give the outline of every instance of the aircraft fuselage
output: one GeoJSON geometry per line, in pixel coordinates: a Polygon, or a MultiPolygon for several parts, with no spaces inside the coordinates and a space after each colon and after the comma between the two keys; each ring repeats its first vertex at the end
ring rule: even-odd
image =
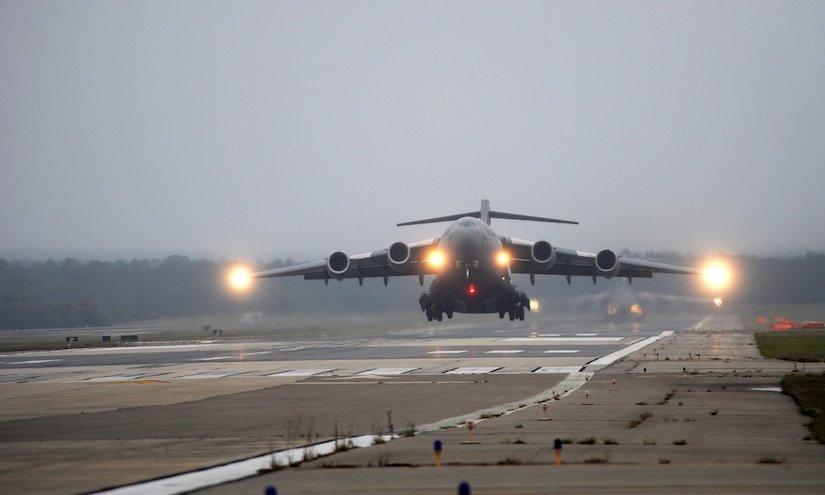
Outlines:
{"type": "Polygon", "coordinates": [[[511,282],[508,267],[501,240],[488,224],[478,219],[470,217],[465,217],[452,224],[439,239],[438,250],[443,257],[442,266],[431,285],[429,294],[423,295],[421,299],[422,309],[427,312],[428,318],[441,319],[442,312],[451,317],[453,312],[470,313],[499,313],[502,318],[505,313],[510,313],[512,318],[523,318],[525,303],[529,304],[525,295],[518,292],[511,282]]]}

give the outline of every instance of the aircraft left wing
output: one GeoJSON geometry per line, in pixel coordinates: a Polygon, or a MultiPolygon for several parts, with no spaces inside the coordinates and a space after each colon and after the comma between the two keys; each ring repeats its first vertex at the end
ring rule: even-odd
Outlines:
{"type": "Polygon", "coordinates": [[[434,274],[438,271],[429,261],[431,252],[437,247],[438,238],[408,244],[400,241],[393,243],[389,248],[362,254],[350,256],[340,251],[334,252],[325,260],[258,272],[251,274],[251,278],[270,278],[302,275],[307,280],[323,280],[327,282],[331,279],[341,280],[347,278],[357,278],[361,284],[364,278],[382,277],[386,286],[389,277],[400,276],[418,275],[423,282],[423,275],[434,274]]]}
{"type": "Polygon", "coordinates": [[[594,281],[598,277],[610,278],[615,277],[632,278],[651,278],[654,273],[701,275],[703,271],[695,268],[679,266],[620,256],[610,249],[606,249],[593,253],[551,246],[547,241],[534,242],[516,239],[508,239],[505,245],[510,255],[510,269],[512,273],[529,274],[532,282],[536,274],[549,275],[565,275],[569,283],[572,276],[585,276],[592,277],[594,281]]]}

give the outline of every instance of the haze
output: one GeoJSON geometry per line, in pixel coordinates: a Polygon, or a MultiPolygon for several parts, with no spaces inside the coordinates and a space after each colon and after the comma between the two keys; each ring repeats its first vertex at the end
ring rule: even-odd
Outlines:
{"type": "Polygon", "coordinates": [[[125,250],[273,258],[344,250],[352,254],[383,248],[396,240],[416,240],[440,235],[443,225],[395,228],[397,222],[474,210],[485,197],[496,210],[577,220],[578,226],[496,221],[493,226],[499,233],[592,251],[604,248],[690,253],[787,254],[825,250],[825,231],[821,228],[825,186],[825,2],[354,2],[224,2],[0,1],[0,228],[0,250],[125,250]]]}

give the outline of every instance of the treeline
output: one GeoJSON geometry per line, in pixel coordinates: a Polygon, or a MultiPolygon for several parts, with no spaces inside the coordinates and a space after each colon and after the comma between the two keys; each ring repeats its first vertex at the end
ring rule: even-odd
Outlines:
{"type": "MultiPolygon", "coordinates": [[[[99,261],[84,262],[71,258],[60,261],[11,261],[0,258],[0,329],[13,329],[100,326],[165,317],[177,317],[252,311],[278,312],[311,311],[375,312],[391,309],[417,308],[418,295],[425,290],[419,287],[417,276],[390,279],[390,290],[384,288],[381,279],[369,279],[359,288],[357,281],[330,282],[329,287],[318,281],[305,281],[300,277],[260,280],[246,293],[239,294],[228,288],[227,277],[234,263],[205,260],[193,260],[183,256],[171,256],[163,260],[99,261]]],[[[736,266],[735,290],[727,294],[727,300],[749,304],[775,304],[825,302],[825,253],[809,253],[801,256],[785,258],[744,256],[731,257],[727,260],[736,266]]],[[[535,287],[531,287],[526,276],[514,276],[514,282],[532,297],[552,299],[595,294],[618,282],[601,282],[594,286],[588,278],[575,279],[569,288],[563,277],[539,277],[535,287]]],[[[660,275],[650,279],[633,280],[632,289],[689,297],[709,296],[701,294],[695,281],[686,282],[685,277],[660,275]]],[[[688,266],[701,266],[703,260],[693,257],[654,253],[623,253],[627,256],[639,257],[688,266]]],[[[266,269],[292,265],[292,260],[278,260],[255,268],[266,269]]]]}

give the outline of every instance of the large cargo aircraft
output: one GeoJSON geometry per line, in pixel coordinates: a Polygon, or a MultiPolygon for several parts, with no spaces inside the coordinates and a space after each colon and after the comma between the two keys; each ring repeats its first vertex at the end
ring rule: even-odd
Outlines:
{"type": "Polygon", "coordinates": [[[527,241],[496,234],[490,226],[492,218],[571,224],[579,222],[492,211],[488,200],[482,200],[480,210],[471,212],[402,223],[397,226],[453,221],[440,237],[409,243],[400,241],[392,243],[388,248],[353,256],[337,251],[324,260],[250,274],[251,278],[265,278],[303,275],[304,279],[338,280],[356,277],[361,285],[366,277],[382,277],[386,286],[391,276],[418,276],[422,287],[426,275],[435,275],[428,292],[421,295],[419,302],[428,319],[441,321],[444,315],[451,319],[454,313],[498,313],[501,319],[507,314],[510,320],[522,320],[530,306],[529,297],[511,282],[511,274],[527,274],[534,285],[536,275],[563,275],[569,284],[574,276],[592,277],[594,284],[599,277],[649,278],[658,273],[700,275],[702,270],[624,257],[609,249],[591,253],[556,247],[545,240],[527,241]]]}

